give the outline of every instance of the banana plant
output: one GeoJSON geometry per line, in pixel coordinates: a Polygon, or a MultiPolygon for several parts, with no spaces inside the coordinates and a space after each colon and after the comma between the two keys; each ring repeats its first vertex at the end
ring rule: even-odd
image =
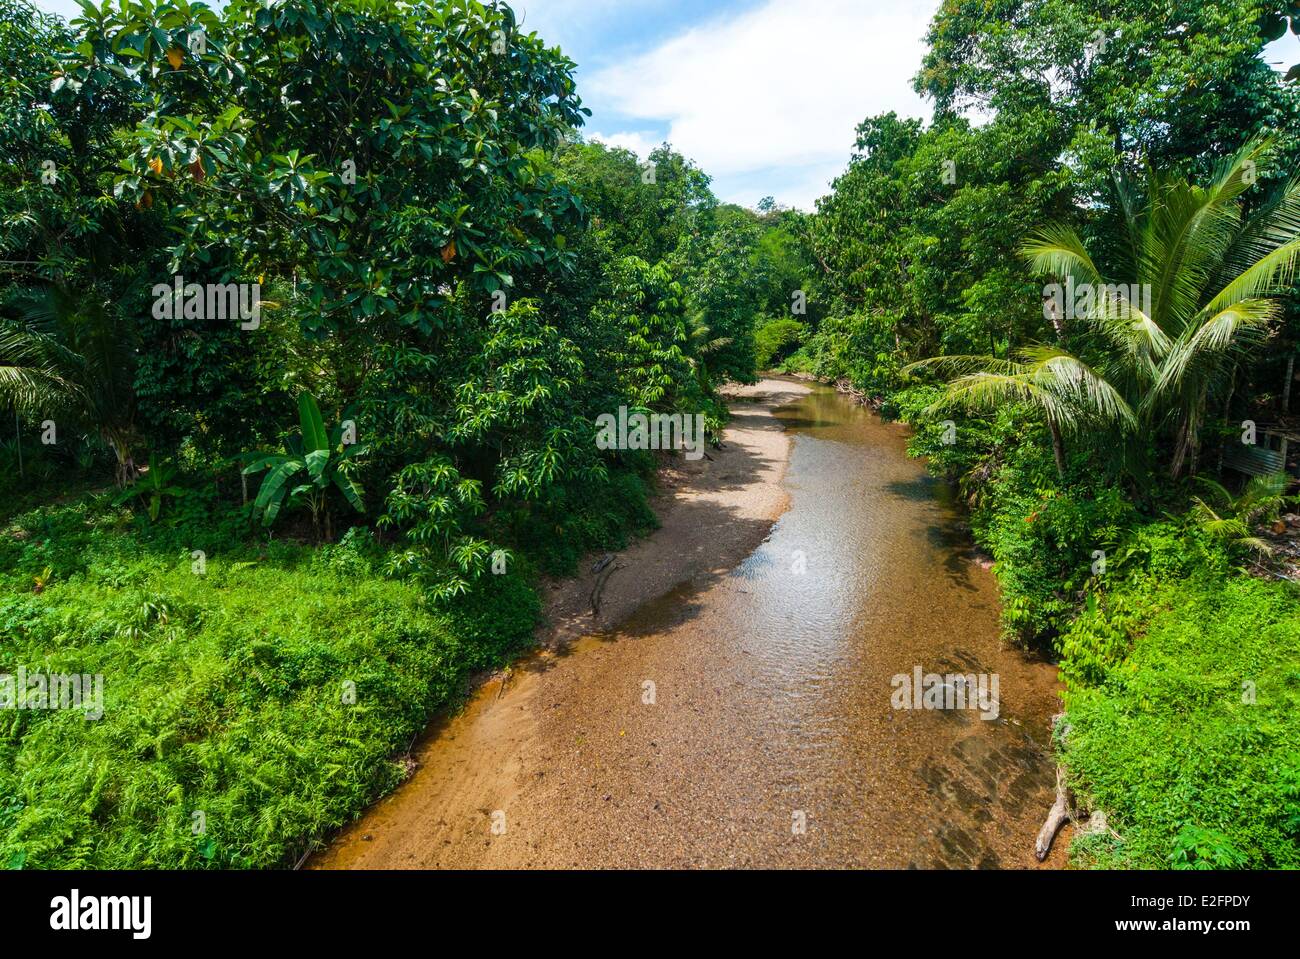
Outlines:
{"type": "Polygon", "coordinates": [[[157,462],[151,453],[148,471],[141,475],[115,498],[115,506],[132,499],[141,498],[148,498],[148,514],[152,522],[156,522],[161,512],[164,497],[181,498],[187,494],[186,489],[172,484],[178,472],[167,462],[157,462]]]}
{"type": "Polygon", "coordinates": [[[283,454],[249,454],[250,464],[243,469],[244,476],[270,470],[262,481],[253,508],[262,514],[264,526],[272,525],[285,504],[305,502],[311,511],[314,529],[319,537],[323,519],[326,539],[333,535],[327,495],[331,487],[336,488],[357,512],[364,513],[363,489],[349,474],[352,462],[366,451],[366,446],[344,442],[344,429],[341,424],[327,431],[317,400],[312,394],[305,392],[299,396],[300,431],[287,437],[283,454]]]}

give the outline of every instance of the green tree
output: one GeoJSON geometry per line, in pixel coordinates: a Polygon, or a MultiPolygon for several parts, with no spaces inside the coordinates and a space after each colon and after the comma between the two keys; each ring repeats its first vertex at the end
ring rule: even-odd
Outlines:
{"type": "Polygon", "coordinates": [[[627,400],[634,406],[665,411],[682,411],[681,402],[697,399],[689,352],[691,341],[683,289],[666,263],[652,265],[637,257],[629,257],[615,263],[612,295],[595,308],[622,331],[622,344],[614,357],[627,400]]]}
{"type": "Polygon", "coordinates": [[[136,407],[132,383],[137,345],[131,326],[112,305],[94,292],[78,293],[52,286],[41,293],[21,293],[13,303],[14,317],[0,320],[0,394],[28,419],[38,422],[50,417],[68,433],[78,429],[98,435],[115,453],[117,484],[126,485],[136,477],[135,452],[139,439],[135,419],[136,407]]]}
{"type": "Polygon", "coordinates": [[[1231,366],[1248,361],[1280,313],[1276,295],[1289,287],[1300,252],[1300,181],[1293,182],[1247,217],[1242,199],[1268,146],[1254,142],[1223,163],[1209,185],[1202,187],[1174,177],[1152,174],[1141,209],[1127,183],[1117,183],[1124,233],[1106,247],[1112,259],[1094,258],[1078,233],[1068,224],[1049,226],[1023,247],[1031,267],[1085,293],[1074,302],[1048,304],[1057,334],[1058,345],[1023,351],[1020,364],[989,357],[937,357],[924,364],[934,367],[965,365],[976,369],[950,383],[944,403],[987,406],[1013,397],[1031,401],[1044,411],[1056,441],[1058,466],[1063,468],[1058,430],[1074,425],[1104,426],[1133,442],[1144,443],[1148,434],[1171,434],[1169,470],[1174,478],[1194,469],[1209,397],[1225,388],[1231,366]]]}

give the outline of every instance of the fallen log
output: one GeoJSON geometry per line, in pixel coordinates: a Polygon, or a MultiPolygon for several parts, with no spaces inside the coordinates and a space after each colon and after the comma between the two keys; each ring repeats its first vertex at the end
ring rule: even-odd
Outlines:
{"type": "Polygon", "coordinates": [[[593,614],[599,615],[600,609],[600,604],[604,588],[613,572],[625,568],[625,564],[603,566],[602,572],[598,575],[590,596],[591,607],[593,614]]]}
{"type": "Polygon", "coordinates": [[[1065,782],[1063,768],[1058,764],[1056,778],[1056,797],[1045,822],[1038,834],[1035,845],[1035,854],[1038,861],[1043,862],[1050,852],[1054,840],[1058,832],[1066,822],[1075,818],[1074,804],[1071,793],[1065,782]]]}

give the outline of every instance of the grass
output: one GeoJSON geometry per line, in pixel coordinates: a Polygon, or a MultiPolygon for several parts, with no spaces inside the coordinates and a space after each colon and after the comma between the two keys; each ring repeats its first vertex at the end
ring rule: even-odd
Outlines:
{"type": "MultiPolygon", "coordinates": [[[[1131,650],[1110,667],[1099,684],[1072,684],[1066,698],[1071,728],[1062,753],[1074,783],[1097,808],[1105,809],[1120,840],[1104,835],[1079,840],[1072,851],[1081,865],[1123,868],[1300,868],[1300,622],[1300,604],[1293,586],[1237,576],[1133,584],[1147,613],[1130,627],[1131,650]]],[[[1082,616],[1073,633],[1098,633],[1106,614],[1098,611],[1082,616]]]]}
{"type": "Polygon", "coordinates": [[[472,672],[501,665],[529,643],[538,614],[537,598],[521,573],[486,578],[478,591],[450,608],[432,608],[415,585],[378,576],[378,549],[359,531],[336,546],[313,549],[298,545],[222,546],[220,531],[209,531],[205,575],[195,574],[185,531],[144,528],[94,498],[19,515],[0,538],[0,671],[103,674],[105,715],[94,722],[75,710],[0,710],[0,866],[34,868],[290,867],[305,851],[400,781],[405,772],[398,756],[435,712],[458,701],[472,672]],[[38,593],[33,580],[48,567],[51,581],[38,593]]]}

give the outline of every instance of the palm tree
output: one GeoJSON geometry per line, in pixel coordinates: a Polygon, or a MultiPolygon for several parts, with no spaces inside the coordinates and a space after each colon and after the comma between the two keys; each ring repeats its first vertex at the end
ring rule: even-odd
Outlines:
{"type": "Polygon", "coordinates": [[[1286,494],[1292,480],[1288,474],[1281,472],[1251,478],[1242,493],[1235,497],[1222,485],[1207,478],[1197,477],[1210,494],[1213,504],[1200,497],[1193,497],[1192,518],[1205,532],[1217,539],[1269,555],[1275,551],[1269,542],[1254,534],[1254,527],[1261,522],[1274,519],[1282,507],[1291,500],[1286,494]]]}
{"type": "MultiPolygon", "coordinates": [[[[1060,344],[1023,351],[1019,364],[990,357],[962,357],[968,374],[950,384],[944,403],[982,405],[1015,397],[1037,404],[1047,416],[1060,462],[1060,432],[1064,425],[1119,427],[1121,435],[1173,433],[1170,473],[1178,478],[1189,465],[1194,473],[1207,398],[1223,387],[1229,370],[1259,345],[1280,310],[1273,296],[1290,284],[1300,252],[1300,180],[1293,180],[1248,218],[1241,199],[1270,148],[1269,141],[1254,141],[1220,166],[1210,185],[1203,187],[1150,173],[1143,209],[1127,180],[1116,177],[1120,230],[1112,277],[1108,279],[1075,230],[1068,225],[1050,225],[1022,247],[1031,268],[1067,283],[1067,288],[1091,291],[1081,315],[1052,317],[1060,344]],[[1068,351],[1076,345],[1095,359],[1091,365],[1068,351]]],[[[942,365],[942,359],[917,365],[942,365]]]]}
{"type": "Polygon", "coordinates": [[[1110,427],[1132,428],[1137,418],[1123,397],[1100,375],[1077,358],[1059,349],[1046,346],[1033,346],[1016,351],[1013,359],[979,356],[938,357],[912,364],[904,369],[904,373],[923,367],[956,376],[948,385],[946,392],[927,412],[934,414],[948,408],[989,409],[1011,402],[1023,402],[1032,405],[1044,415],[1052,438],[1054,458],[1059,475],[1063,476],[1065,469],[1064,437],[1110,427]]]}
{"type": "Polygon", "coordinates": [[[714,374],[709,365],[711,357],[733,343],[733,337],[714,337],[710,328],[699,315],[688,318],[691,353],[687,360],[688,364],[695,373],[701,389],[707,396],[714,388],[714,374]]]}
{"type": "Polygon", "coordinates": [[[133,451],[137,438],[134,422],[136,404],[133,383],[136,349],[131,329],[103,301],[77,295],[57,285],[40,292],[24,294],[16,303],[17,318],[0,322],[0,395],[28,419],[66,419],[69,425],[96,432],[115,452],[117,461],[116,480],[123,487],[136,477],[133,451]]]}

